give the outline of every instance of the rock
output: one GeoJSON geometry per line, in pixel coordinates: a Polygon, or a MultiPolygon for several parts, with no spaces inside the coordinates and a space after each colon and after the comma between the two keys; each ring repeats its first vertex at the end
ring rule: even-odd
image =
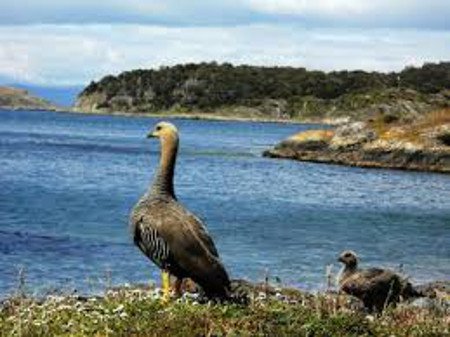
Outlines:
{"type": "Polygon", "coordinates": [[[426,296],[430,298],[435,298],[441,296],[441,297],[446,296],[450,299],[450,281],[435,281],[429,283],[423,284],[416,287],[416,290],[424,296],[426,296]]]}
{"type": "Polygon", "coordinates": [[[108,99],[106,94],[102,92],[95,92],[93,93],[87,94],[79,96],[77,100],[75,105],[75,109],[79,111],[93,112],[102,111],[102,109],[110,108],[109,107],[108,99]]]}
{"type": "Polygon", "coordinates": [[[430,309],[434,307],[435,307],[435,301],[432,299],[425,297],[420,298],[416,299],[410,303],[410,306],[425,309],[430,309]]]}
{"type": "Polygon", "coordinates": [[[280,119],[289,119],[289,115],[287,113],[288,102],[284,99],[264,99],[263,101],[258,108],[258,110],[260,110],[262,114],[267,115],[268,115],[273,118],[280,119]]]}
{"type": "Polygon", "coordinates": [[[358,122],[350,123],[337,127],[334,132],[330,130],[312,130],[299,133],[284,140],[272,148],[263,152],[263,156],[274,158],[285,158],[312,162],[342,164],[352,166],[427,171],[450,173],[450,148],[447,144],[450,140],[450,109],[444,109],[420,118],[412,123],[406,123],[400,122],[387,125],[383,122],[378,126],[379,120],[368,122],[358,122]]]}
{"type": "Polygon", "coordinates": [[[347,148],[363,144],[376,138],[376,134],[373,130],[368,128],[366,122],[354,122],[337,128],[335,132],[334,136],[331,140],[330,145],[331,149],[347,148]]]}

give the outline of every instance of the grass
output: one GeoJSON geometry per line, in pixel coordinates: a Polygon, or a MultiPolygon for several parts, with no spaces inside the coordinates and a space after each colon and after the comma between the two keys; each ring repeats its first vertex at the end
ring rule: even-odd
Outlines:
{"type": "Polygon", "coordinates": [[[402,306],[388,310],[380,317],[368,316],[361,311],[349,297],[333,294],[310,295],[294,290],[285,290],[269,296],[263,292],[255,293],[249,305],[244,306],[231,304],[199,304],[192,300],[175,300],[166,305],[160,304],[158,291],[150,288],[124,288],[108,291],[104,297],[83,298],[71,297],[50,297],[40,300],[18,296],[5,301],[0,310],[0,336],[183,336],[356,336],[444,336],[449,334],[450,315],[442,309],[424,309],[402,306]]]}
{"type": "MultiPolygon", "coordinates": [[[[380,139],[388,141],[401,141],[408,142],[419,145],[422,144],[427,144],[430,140],[430,135],[435,130],[444,125],[450,125],[450,108],[442,109],[431,112],[425,115],[413,122],[406,124],[401,122],[389,124],[384,122],[381,115],[372,122],[372,126],[379,136],[380,139]]],[[[442,142],[446,143],[445,133],[434,137],[435,138],[443,138],[442,142]]]]}
{"type": "Polygon", "coordinates": [[[445,108],[447,109],[443,109],[435,111],[434,111],[428,114],[421,120],[419,124],[423,127],[435,127],[444,124],[450,124],[450,108],[445,108]]]}
{"type": "Polygon", "coordinates": [[[334,131],[332,130],[306,130],[308,131],[303,131],[296,134],[290,137],[291,140],[299,142],[317,142],[321,141],[326,142],[330,141],[331,139],[334,135],[334,131]]]}

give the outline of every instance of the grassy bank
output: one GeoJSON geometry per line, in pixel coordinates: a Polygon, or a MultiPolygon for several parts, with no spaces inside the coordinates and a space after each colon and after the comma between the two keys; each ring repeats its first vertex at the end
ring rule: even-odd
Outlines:
{"type": "Polygon", "coordinates": [[[389,309],[380,317],[365,315],[350,298],[334,294],[310,295],[291,290],[280,291],[272,295],[262,292],[255,293],[249,305],[245,306],[229,304],[199,304],[192,300],[186,299],[171,302],[164,305],[160,303],[158,291],[153,289],[133,288],[121,288],[107,293],[104,297],[81,298],[77,297],[51,297],[41,300],[18,297],[7,300],[2,304],[0,314],[0,336],[210,336],[398,336],[445,336],[449,334],[450,315],[442,309],[425,309],[401,305],[394,309],[389,309]]]}

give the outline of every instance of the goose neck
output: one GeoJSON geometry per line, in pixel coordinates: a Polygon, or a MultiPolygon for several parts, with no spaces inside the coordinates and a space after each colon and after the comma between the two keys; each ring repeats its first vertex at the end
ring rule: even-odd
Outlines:
{"type": "Polygon", "coordinates": [[[151,190],[151,196],[167,196],[175,198],[174,184],[173,180],[174,176],[176,160],[178,149],[178,137],[172,136],[174,137],[167,137],[161,138],[161,148],[160,161],[153,184],[151,190]]]}

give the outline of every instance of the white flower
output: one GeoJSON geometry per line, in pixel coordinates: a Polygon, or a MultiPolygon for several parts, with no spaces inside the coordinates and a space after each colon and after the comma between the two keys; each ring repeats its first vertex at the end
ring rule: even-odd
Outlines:
{"type": "Polygon", "coordinates": [[[112,311],[113,313],[117,313],[123,311],[124,307],[124,306],[125,305],[121,304],[112,311]]]}

